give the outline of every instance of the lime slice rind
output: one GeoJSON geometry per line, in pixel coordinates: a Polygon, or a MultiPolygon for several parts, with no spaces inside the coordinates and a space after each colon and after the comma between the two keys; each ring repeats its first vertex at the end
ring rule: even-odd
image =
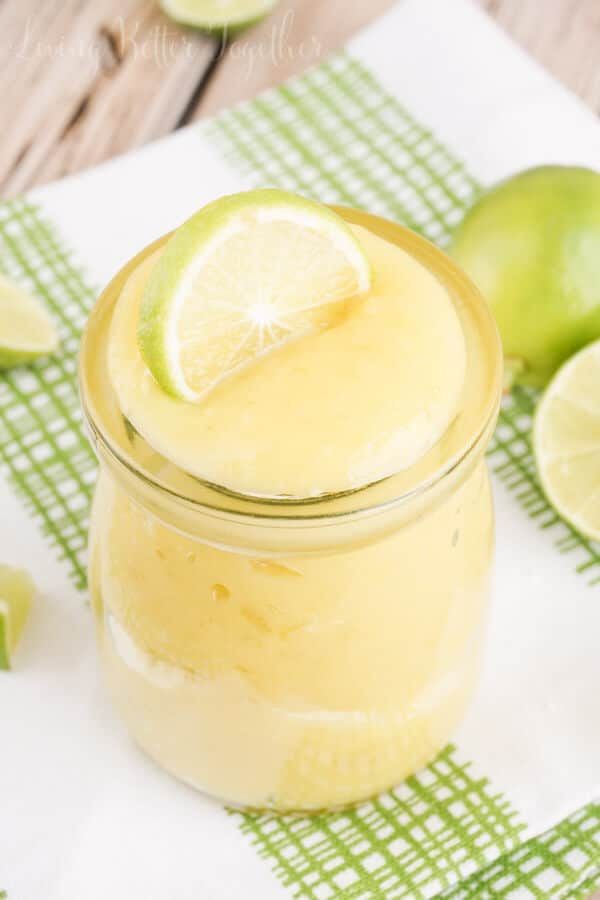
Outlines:
{"type": "Polygon", "coordinates": [[[10,669],[10,657],[8,645],[8,637],[5,617],[2,612],[1,607],[0,610],[0,671],[10,669]]]}
{"type": "Polygon", "coordinates": [[[53,352],[57,349],[59,341],[57,332],[50,316],[41,302],[15,283],[4,276],[0,274],[0,370],[27,363],[53,352]]]}
{"type": "Polygon", "coordinates": [[[211,32],[225,33],[229,32],[235,33],[245,29],[257,23],[270,13],[277,4],[278,0],[161,0],[160,5],[164,12],[178,23],[211,32]]]}
{"type": "Polygon", "coordinates": [[[559,370],[550,383],[538,407],[533,423],[533,445],[541,485],[550,502],[561,517],[583,535],[591,540],[600,541],[600,340],[587,346],[573,357],[559,370]]]}
{"type": "Polygon", "coordinates": [[[257,190],[227,197],[208,205],[177,230],[167,244],[147,283],[140,312],[138,342],[146,365],[162,389],[178,399],[197,402],[225,378],[279,346],[311,330],[327,324],[346,300],[369,289],[371,278],[370,264],[357,238],[341,217],[319,204],[280,190],[257,190]]]}
{"type": "Polygon", "coordinates": [[[0,565],[0,670],[10,669],[13,654],[20,640],[28,618],[31,606],[34,590],[33,582],[27,573],[19,569],[4,565],[0,565]]]}

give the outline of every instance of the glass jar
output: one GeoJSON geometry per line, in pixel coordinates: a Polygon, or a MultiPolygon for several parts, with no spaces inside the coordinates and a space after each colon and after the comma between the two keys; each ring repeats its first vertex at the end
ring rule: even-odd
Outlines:
{"type": "Polygon", "coordinates": [[[263,501],[233,494],[189,476],[153,451],[122,416],[107,374],[107,338],[113,309],[130,274],[161,242],[146,249],[116,276],[93,309],[81,346],[80,381],[86,423],[101,466],[91,517],[90,582],[104,671],[111,693],[137,744],[164,768],[192,786],[236,805],[284,810],[334,808],[362,800],[405,779],[435,756],[453,734],[474,691],[480,663],[493,545],[493,511],[484,454],[496,420],[501,390],[502,362],[498,334],[486,304],[469,281],[441,251],[404,228],[358,211],[338,209],[348,221],[361,224],[412,254],[445,285],[456,306],[466,337],[468,374],[463,407],[442,440],[413,468],[351,493],[301,501],[263,501]]]}

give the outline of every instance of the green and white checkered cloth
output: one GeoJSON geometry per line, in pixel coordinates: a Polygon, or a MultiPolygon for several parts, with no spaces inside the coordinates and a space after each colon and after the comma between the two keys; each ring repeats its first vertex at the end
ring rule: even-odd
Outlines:
{"type": "Polygon", "coordinates": [[[464,0],[405,0],[343,52],[276,90],[118,161],[0,206],[0,269],[45,299],[63,335],[62,355],[0,376],[0,509],[2,558],[30,569],[43,590],[20,652],[17,672],[0,677],[3,732],[0,778],[0,884],[11,900],[212,900],[298,898],[353,900],[511,898],[585,898],[600,881],[600,712],[598,698],[600,683],[600,549],[562,521],[547,503],[536,478],[529,437],[535,394],[517,389],[505,403],[488,459],[495,478],[498,519],[498,572],[487,666],[480,695],[455,740],[429,767],[397,788],[349,812],[306,817],[241,813],[220,808],[164,776],[131,747],[99,684],[86,595],[86,536],[96,465],[82,431],[75,378],[79,334],[98,288],[128,256],[218,194],[252,185],[277,185],[331,202],[348,203],[403,222],[441,245],[486,183],[527,165],[548,162],[597,163],[600,158],[600,127],[592,116],[521,54],[464,0]]]}

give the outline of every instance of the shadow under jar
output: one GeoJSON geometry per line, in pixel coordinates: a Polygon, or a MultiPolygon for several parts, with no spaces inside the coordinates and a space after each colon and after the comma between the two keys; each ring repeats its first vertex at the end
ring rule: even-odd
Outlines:
{"type": "Polygon", "coordinates": [[[184,782],[235,805],[296,811],[338,807],[360,801],[405,779],[438,754],[461,719],[475,688],[480,665],[493,547],[493,510],[484,453],[495,425],[501,392],[502,358],[497,331],[486,304],[470,282],[442,252],[404,228],[361,212],[337,209],[349,222],[360,224],[411,254],[446,286],[465,333],[467,376],[459,414],[435,447],[410,469],[351,493],[302,501],[264,501],[232,494],[190,476],[156,453],[123,417],[107,373],[107,342],[113,309],[132,271],[162,243],[147,248],[116,276],[94,307],[83,339],[80,363],[80,385],[86,421],[100,464],[91,524],[90,583],[105,677],[115,701],[135,740],[156,762],[184,782]]]}

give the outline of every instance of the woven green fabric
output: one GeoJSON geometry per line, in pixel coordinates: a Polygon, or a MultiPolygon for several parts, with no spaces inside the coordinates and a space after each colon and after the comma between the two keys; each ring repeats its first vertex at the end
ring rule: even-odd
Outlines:
{"type": "Polygon", "coordinates": [[[55,229],[43,220],[37,209],[24,199],[0,205],[0,268],[4,273],[43,298],[59,329],[62,351],[51,358],[40,360],[26,368],[17,368],[0,375],[0,462],[47,537],[57,549],[60,558],[67,561],[72,579],[78,588],[84,589],[86,584],[86,555],[89,506],[96,468],[93,453],[83,433],[76,378],[76,361],[81,331],[94,299],[94,293],[58,239],[55,229]]]}
{"type": "MultiPolygon", "coordinates": [[[[371,74],[345,54],[305,76],[202,127],[253,184],[275,184],[332,202],[352,204],[404,222],[442,245],[481,188],[456,159],[375,82],[371,74]]],[[[511,893],[498,887],[500,867],[525,886],[530,856],[520,855],[535,842],[520,846],[524,826],[505,798],[496,793],[485,779],[477,779],[451,746],[429,767],[402,786],[349,813],[306,818],[231,813],[297,897],[421,898],[447,891],[460,879],[466,897],[509,897],[511,893]]],[[[51,227],[30,202],[22,200],[0,205],[0,269],[43,298],[54,315],[64,340],[61,355],[0,375],[0,463],[34,517],[67,566],[75,586],[85,588],[86,540],[90,498],[97,465],[83,432],[75,379],[76,357],[80,332],[95,294],[51,227]]],[[[498,432],[490,452],[492,464],[529,514],[558,541],[561,551],[573,551],[577,569],[594,579],[598,550],[566,526],[548,507],[535,478],[528,435],[534,396],[516,391],[503,411],[498,432]]],[[[561,877],[559,898],[584,896],[567,892],[595,886],[593,846],[600,836],[598,817],[560,824],[553,833],[592,861],[578,867],[543,837],[536,839],[541,868],[535,874],[556,870],[561,877]]]]}
{"type": "Polygon", "coordinates": [[[444,900],[510,900],[511,896],[523,900],[586,900],[600,881],[600,804],[589,804],[544,834],[533,838],[487,865],[486,860],[501,843],[512,848],[521,829],[514,826],[514,817],[500,797],[491,795],[486,782],[472,783],[467,768],[456,764],[454,748],[447,748],[430,769],[435,777],[421,773],[399,789],[347,813],[304,818],[232,813],[242,819],[242,828],[297,898],[338,898],[346,900],[371,900],[432,897],[444,900]],[[483,792],[483,804],[472,799],[483,792]],[[454,885],[440,891],[440,885],[454,885]]]}
{"type": "Polygon", "coordinates": [[[548,501],[541,487],[537,474],[531,440],[532,419],[538,394],[535,389],[516,387],[504,401],[498,426],[488,452],[491,469],[513,494],[531,519],[552,538],[555,545],[562,554],[571,554],[576,572],[584,576],[592,585],[600,582],[600,545],[584,537],[572,526],[560,517],[548,501]]]}
{"type": "Polygon", "coordinates": [[[487,779],[477,778],[470,773],[471,765],[459,762],[456,748],[448,746],[430,766],[395,789],[348,812],[299,817],[268,814],[232,813],[240,819],[242,830],[271,863],[285,885],[290,887],[294,896],[319,900],[334,897],[359,899],[431,897],[518,845],[523,826],[505,798],[494,792],[487,779]]]}
{"type": "Polygon", "coordinates": [[[343,54],[255,100],[230,109],[204,125],[206,134],[217,143],[220,150],[253,186],[275,185],[329,202],[355,206],[400,221],[441,245],[447,242],[452,228],[458,223],[481,189],[459,160],[455,158],[390,95],[385,93],[369,71],[347,55],[343,54]]]}
{"type": "Polygon", "coordinates": [[[481,900],[485,898],[505,898],[518,891],[523,900],[576,900],[588,897],[600,880],[600,803],[594,803],[587,806],[562,822],[551,830],[526,842],[516,851],[502,857],[486,868],[479,871],[465,882],[443,894],[444,900],[481,900]]]}
{"type": "MultiPolygon", "coordinates": [[[[442,246],[448,243],[452,230],[483,189],[458,160],[392,96],[388,94],[364,66],[345,53],[253,101],[228,110],[203,126],[207,135],[253,187],[275,185],[329,202],[351,205],[402,222],[442,246]]],[[[472,832],[461,831],[462,821],[447,821],[436,837],[422,831],[423,840],[414,839],[415,820],[411,813],[422,777],[430,781],[427,791],[419,796],[421,819],[436,818],[448,809],[449,787],[440,776],[440,765],[452,765],[454,777],[468,782],[467,767],[458,765],[449,747],[435,763],[401,789],[410,792],[405,798],[395,791],[344,817],[348,822],[343,844],[332,825],[336,817],[288,820],[270,816],[244,815],[241,825],[296,896],[309,898],[344,897],[352,898],[431,897],[434,893],[486,864],[479,841],[490,856],[497,856],[518,837],[519,829],[494,832],[494,817],[498,812],[485,793],[483,784],[476,790],[482,814],[472,832]],[[376,817],[385,811],[388,832],[384,838],[363,821],[363,815],[376,817]],[[453,856],[456,841],[465,857],[457,861],[453,856]],[[352,844],[362,848],[357,854],[347,848],[352,844]],[[371,860],[365,868],[360,854],[371,860]]],[[[599,549],[560,519],[547,502],[537,480],[529,435],[535,395],[517,389],[505,402],[490,453],[491,465],[527,512],[554,539],[561,552],[573,552],[576,570],[596,580],[599,549]]],[[[502,855],[503,871],[520,873],[521,847],[515,855],[502,855]]],[[[579,875],[559,866],[561,890],[571,889],[579,875]]],[[[484,896],[492,882],[473,888],[476,892],[465,896],[484,896]]],[[[550,873],[553,860],[546,854],[544,864],[550,873]]],[[[526,869],[518,883],[527,886],[526,869]]],[[[510,896],[509,890],[489,896],[510,896]]]]}
{"type": "MultiPolygon", "coordinates": [[[[351,205],[401,222],[443,247],[448,243],[453,229],[483,189],[460,162],[392,96],[386,92],[366,67],[345,53],[257,99],[228,110],[203,126],[208,137],[253,186],[276,186],[297,191],[327,202],[351,205]]],[[[490,453],[491,466],[531,517],[546,531],[562,552],[573,554],[574,568],[594,582],[600,579],[600,546],[580,535],[556,514],[544,496],[536,476],[529,435],[535,394],[517,389],[505,402],[490,453]]]]}

